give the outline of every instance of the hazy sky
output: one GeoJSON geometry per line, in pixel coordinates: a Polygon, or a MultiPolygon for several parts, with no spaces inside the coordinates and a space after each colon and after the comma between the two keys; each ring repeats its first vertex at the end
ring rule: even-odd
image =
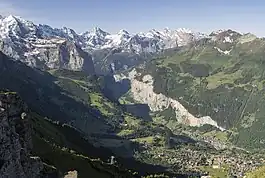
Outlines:
{"type": "Polygon", "coordinates": [[[133,33],[143,31],[147,31],[150,29],[162,29],[166,27],[173,28],[189,28],[196,31],[207,32],[219,29],[233,29],[242,32],[251,32],[260,36],[265,36],[265,2],[261,0],[182,0],[97,0],[0,0],[0,14],[5,15],[11,14],[20,16],[26,19],[34,21],[36,23],[41,23],[50,25],[54,27],[59,27],[66,26],[72,28],[78,32],[82,32],[90,29],[95,26],[98,26],[104,30],[111,32],[116,32],[123,28],[133,33]]]}

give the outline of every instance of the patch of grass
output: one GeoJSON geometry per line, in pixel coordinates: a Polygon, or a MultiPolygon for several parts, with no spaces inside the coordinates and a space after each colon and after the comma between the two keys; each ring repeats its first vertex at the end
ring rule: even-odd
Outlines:
{"type": "Polygon", "coordinates": [[[223,141],[227,141],[228,137],[228,133],[220,131],[217,131],[215,136],[216,136],[217,139],[223,141]]]}
{"type": "Polygon", "coordinates": [[[253,171],[246,174],[246,177],[249,178],[261,178],[265,177],[265,166],[261,166],[263,167],[260,167],[253,171]]]}
{"type": "Polygon", "coordinates": [[[168,57],[161,59],[157,60],[158,64],[158,67],[166,67],[170,65],[171,64],[179,64],[179,63],[188,59],[189,59],[191,58],[187,55],[176,54],[170,57],[168,57]]]}
{"type": "Polygon", "coordinates": [[[127,114],[125,114],[124,117],[126,124],[128,124],[130,126],[138,128],[140,126],[141,120],[138,119],[131,115],[127,114]]]}
{"type": "Polygon", "coordinates": [[[130,101],[125,97],[124,96],[120,98],[119,99],[119,103],[124,105],[129,104],[134,104],[134,103],[130,101]]]}
{"type": "Polygon", "coordinates": [[[164,118],[166,117],[159,114],[152,116],[153,121],[156,123],[162,124],[165,125],[169,122],[164,118]]]}
{"type": "Polygon", "coordinates": [[[99,93],[89,93],[89,96],[92,104],[98,106],[102,106],[101,100],[102,98],[99,93]]]}
{"type": "Polygon", "coordinates": [[[207,132],[203,134],[205,136],[214,137],[221,141],[225,141],[224,142],[228,140],[228,133],[226,132],[218,131],[212,130],[214,131],[207,132]]]}
{"type": "Polygon", "coordinates": [[[203,166],[205,167],[200,167],[202,171],[210,172],[209,173],[209,175],[213,178],[226,178],[228,173],[226,168],[223,168],[225,167],[215,169],[209,166],[203,166]]]}
{"type": "Polygon", "coordinates": [[[112,116],[115,114],[109,110],[114,108],[113,104],[104,99],[102,95],[98,93],[94,92],[90,92],[92,93],[89,93],[90,100],[91,102],[91,106],[95,106],[103,115],[108,116],[112,116]]]}
{"type": "Polygon", "coordinates": [[[108,101],[104,101],[104,103],[108,108],[112,109],[116,108],[115,107],[113,103],[108,101]]]}
{"type": "Polygon", "coordinates": [[[128,129],[124,129],[117,133],[118,136],[124,136],[132,134],[136,131],[128,129]]]}
{"type": "Polygon", "coordinates": [[[241,125],[244,129],[245,128],[251,127],[255,120],[255,113],[250,113],[252,114],[243,117],[241,121],[241,125]]]}
{"type": "Polygon", "coordinates": [[[225,84],[234,84],[234,81],[239,78],[241,77],[241,71],[239,70],[234,73],[232,74],[226,74],[222,72],[218,73],[214,75],[212,75],[208,77],[207,78],[208,85],[207,86],[208,89],[215,89],[219,86],[225,84]]]}
{"type": "Polygon", "coordinates": [[[154,138],[153,136],[148,136],[150,137],[144,137],[140,138],[132,139],[132,141],[140,143],[154,144],[155,143],[154,138]]]}
{"type": "Polygon", "coordinates": [[[123,96],[119,98],[119,103],[122,104],[133,104],[137,102],[135,101],[134,100],[131,96],[131,91],[129,90],[128,92],[123,95],[123,96]]]}

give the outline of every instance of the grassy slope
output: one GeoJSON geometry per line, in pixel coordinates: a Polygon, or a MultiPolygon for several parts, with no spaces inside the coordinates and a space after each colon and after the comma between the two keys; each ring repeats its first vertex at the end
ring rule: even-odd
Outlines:
{"type": "Polygon", "coordinates": [[[0,89],[8,89],[12,91],[16,91],[29,106],[33,110],[43,116],[59,120],[59,121],[73,124],[81,130],[88,133],[100,130],[104,132],[113,129],[105,120],[104,116],[88,105],[88,92],[85,88],[92,88],[95,86],[89,86],[91,80],[92,82],[96,81],[93,77],[89,78],[82,74],[76,75],[79,77],[83,77],[86,82],[81,85],[77,84],[82,79],[76,78],[72,80],[62,78],[58,78],[46,72],[31,68],[22,63],[11,60],[5,56],[1,55],[0,58],[0,67],[1,71],[0,76],[1,80],[0,85],[0,89]]]}
{"type": "MultiPolygon", "coordinates": [[[[234,135],[230,138],[234,143],[251,149],[256,148],[261,148],[265,138],[264,128],[263,124],[265,118],[264,107],[265,98],[264,91],[265,91],[264,84],[265,77],[264,64],[264,40],[257,39],[243,44],[235,42],[229,55],[219,53],[213,47],[221,44],[208,43],[187,49],[185,47],[168,58],[160,58],[151,61],[144,70],[138,69],[144,74],[150,72],[155,79],[154,85],[156,93],[162,93],[178,100],[194,115],[209,115],[222,126],[229,129],[233,129],[234,135]]],[[[232,47],[228,44],[222,44],[224,50],[232,47]]]]}
{"type": "MultiPolygon", "coordinates": [[[[52,75],[42,71],[28,67],[22,63],[10,60],[5,55],[0,55],[0,76],[1,80],[0,85],[0,89],[8,89],[12,91],[16,91],[29,106],[31,110],[43,116],[61,121],[63,123],[71,123],[87,134],[92,133],[106,134],[107,136],[110,132],[119,131],[124,128],[118,128],[122,122],[135,123],[129,128],[137,127],[137,119],[121,111],[121,109],[101,94],[98,78],[94,76],[87,76],[82,73],[67,71],[51,71],[52,75]],[[96,99],[92,98],[97,95],[96,99]]],[[[59,152],[65,147],[87,156],[104,157],[104,155],[109,158],[111,154],[106,154],[106,150],[94,150],[87,146],[87,142],[82,141],[72,130],[66,127],[52,126],[48,123],[42,122],[40,118],[35,124],[35,133],[34,137],[35,147],[35,152],[40,155],[50,164],[55,164],[63,172],[75,165],[68,161],[60,166],[58,160],[63,162],[64,158],[68,160],[74,159],[80,161],[80,167],[83,163],[79,158],[67,152],[59,152]],[[49,154],[62,155],[54,160],[55,155],[50,158],[49,154]],[[51,151],[55,148],[55,152],[51,151]]],[[[130,164],[138,170],[154,172],[164,170],[164,168],[141,164],[131,158],[130,164]]],[[[116,140],[110,138],[109,142],[116,140]]],[[[97,141],[101,139],[99,134],[97,141]]],[[[120,142],[124,141],[118,138],[120,142]]],[[[124,148],[130,150],[132,148],[124,148]]],[[[85,172],[80,175],[87,174],[85,172]]],[[[127,142],[130,143],[129,139],[127,142]]]]}
{"type": "MultiPolygon", "coordinates": [[[[60,124],[43,118],[35,113],[31,113],[32,117],[32,123],[34,131],[33,138],[33,153],[41,157],[44,162],[51,166],[55,166],[60,175],[70,170],[77,170],[80,177],[86,177],[90,175],[94,177],[104,178],[113,177],[141,177],[136,172],[141,170],[141,175],[151,174],[153,172],[158,174],[155,175],[162,177],[167,177],[167,176],[160,173],[164,171],[158,166],[154,167],[142,163],[127,159],[122,160],[119,158],[118,166],[112,166],[105,163],[113,154],[110,150],[102,147],[97,148],[91,145],[83,136],[84,135],[69,126],[60,124]],[[123,167],[127,166],[131,167],[134,170],[128,170],[123,167]],[[120,165],[124,163],[127,165],[120,165]]],[[[141,136],[136,139],[131,141],[141,142],[154,138],[152,136],[143,138],[141,136]]],[[[134,123],[133,117],[126,117],[127,123],[134,123]]],[[[132,133],[123,135],[121,136],[126,136],[132,134],[132,133]]],[[[183,174],[181,177],[185,177],[183,174]]]]}
{"type": "Polygon", "coordinates": [[[246,177],[247,175],[247,178],[260,178],[265,177],[265,167],[263,167],[265,166],[261,167],[251,172],[247,173],[246,177]]]}
{"type": "Polygon", "coordinates": [[[108,153],[102,149],[97,149],[92,146],[83,138],[81,134],[72,128],[66,125],[62,126],[59,124],[53,123],[33,113],[32,123],[34,131],[33,140],[34,150],[33,148],[33,153],[41,157],[43,161],[50,165],[54,165],[61,174],[73,169],[78,171],[79,176],[84,178],[88,176],[103,178],[118,177],[133,177],[132,174],[127,171],[115,166],[109,165],[97,159],[88,158],[88,157],[83,155],[93,155],[93,157],[101,156],[107,158],[108,153]]]}
{"type": "Polygon", "coordinates": [[[100,83],[100,77],[92,76],[88,76],[81,72],[77,72],[64,70],[52,70],[52,74],[57,77],[57,85],[68,93],[72,97],[76,100],[81,102],[91,109],[95,116],[102,119],[107,123],[111,124],[113,127],[120,124],[116,123],[123,119],[120,116],[122,112],[120,108],[114,103],[102,94],[100,83]]]}
{"type": "MultiPolygon", "coordinates": [[[[89,76],[82,76],[82,73],[63,70],[54,70],[50,72],[57,77],[57,85],[67,91],[69,96],[75,97],[75,100],[80,101],[89,107],[93,109],[95,113],[98,113],[100,119],[104,120],[115,128],[113,134],[115,134],[119,137],[113,137],[103,138],[97,137],[97,143],[101,143],[104,146],[119,151],[119,154],[130,152],[134,149],[138,149],[138,146],[132,146],[135,145],[142,144],[142,141],[147,137],[153,138],[157,134],[155,129],[157,126],[153,125],[138,118],[126,112],[124,112],[122,107],[117,103],[111,101],[111,100],[104,96],[99,85],[100,78],[89,76]]],[[[62,135],[57,133],[52,135],[43,129],[42,130],[46,132],[45,135],[49,135],[49,138],[56,138],[56,142],[60,141],[59,145],[72,149],[87,155],[94,155],[94,157],[104,157],[105,160],[109,158],[111,154],[102,155],[103,149],[100,154],[95,151],[92,154],[86,151],[93,148],[87,148],[83,140],[76,140],[77,136],[73,137],[74,133],[66,127],[54,126],[61,131],[59,133],[63,131],[62,135]]],[[[127,166],[131,167],[135,170],[142,170],[142,174],[149,172],[163,172],[164,168],[152,168],[147,165],[144,172],[139,163],[132,160],[123,160],[127,163],[123,162],[127,166]]],[[[38,126],[45,126],[45,123],[42,123],[38,126]]],[[[101,132],[101,134],[106,134],[105,132],[101,132]]],[[[40,131],[40,128],[35,129],[40,131]]],[[[142,167],[145,166],[143,163],[142,167]]],[[[52,128],[48,130],[54,129],[52,128]]]]}

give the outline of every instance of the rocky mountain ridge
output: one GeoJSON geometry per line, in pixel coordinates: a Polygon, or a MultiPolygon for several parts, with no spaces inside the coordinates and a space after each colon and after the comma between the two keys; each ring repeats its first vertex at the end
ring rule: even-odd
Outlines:
{"type": "Polygon", "coordinates": [[[6,17],[2,17],[1,22],[1,27],[0,34],[3,39],[8,38],[12,36],[17,39],[21,38],[28,38],[32,39],[37,38],[52,38],[56,37],[71,40],[75,42],[83,48],[92,50],[108,48],[122,48],[125,50],[133,50],[138,53],[145,51],[146,52],[157,52],[155,48],[162,50],[162,49],[185,45],[190,42],[196,40],[203,38],[208,36],[208,35],[190,30],[190,29],[181,28],[174,30],[167,28],[160,30],[153,29],[145,33],[141,32],[140,33],[132,34],[122,28],[117,34],[111,34],[103,30],[98,27],[94,27],[92,30],[88,31],[78,34],[72,29],[65,27],[60,29],[51,27],[47,25],[37,25],[30,21],[24,19],[20,17],[11,15],[6,17]]]}
{"type": "Polygon", "coordinates": [[[45,25],[40,25],[38,26],[29,21],[23,19],[19,17],[9,16],[4,18],[0,19],[0,49],[7,55],[15,59],[23,62],[30,66],[35,67],[42,69],[52,69],[61,68],[75,70],[83,70],[88,72],[93,75],[94,69],[91,55],[84,51],[74,42],[69,40],[62,31],[56,29],[52,29],[45,25]]]}
{"type": "Polygon", "coordinates": [[[73,70],[86,70],[93,74],[94,69],[92,67],[92,58],[95,58],[92,52],[99,50],[106,50],[111,49],[110,54],[99,59],[102,60],[115,53],[126,52],[130,54],[147,54],[151,55],[156,53],[160,53],[167,49],[183,46],[195,43],[203,39],[208,39],[212,41],[220,41],[224,43],[231,43],[234,41],[234,37],[243,35],[241,34],[230,30],[214,32],[209,35],[187,29],[181,28],[174,30],[167,28],[160,30],[153,29],[145,33],[139,32],[141,33],[131,34],[125,30],[121,30],[116,34],[111,34],[102,30],[98,27],[96,27],[90,31],[78,34],[72,29],[65,27],[60,29],[41,24],[37,25],[32,22],[17,16],[10,16],[0,18],[0,48],[4,53],[17,60],[21,60],[30,66],[47,69],[62,68],[73,70]]]}

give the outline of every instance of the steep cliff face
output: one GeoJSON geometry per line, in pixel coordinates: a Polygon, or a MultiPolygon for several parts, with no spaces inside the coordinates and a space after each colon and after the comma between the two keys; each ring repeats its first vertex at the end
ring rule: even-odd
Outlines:
{"type": "Polygon", "coordinates": [[[39,157],[34,157],[30,154],[32,146],[31,137],[31,128],[29,123],[28,108],[20,99],[15,93],[0,93],[0,155],[0,178],[14,178],[18,177],[23,178],[27,178],[31,177],[33,178],[37,177],[41,177],[41,172],[43,168],[43,164],[39,157]]]}
{"type": "Polygon", "coordinates": [[[186,124],[190,126],[201,126],[207,124],[214,126],[220,129],[220,130],[224,130],[222,127],[218,126],[217,122],[213,120],[209,116],[205,116],[198,118],[188,112],[188,110],[180,103],[178,101],[164,95],[160,93],[158,94],[154,92],[153,81],[154,83],[152,76],[150,75],[144,75],[142,79],[142,81],[137,80],[137,76],[141,76],[141,73],[137,73],[137,72],[134,68],[133,70],[129,72],[127,76],[123,75],[116,75],[114,76],[116,81],[120,81],[123,79],[129,79],[131,83],[131,93],[134,100],[141,103],[145,104],[149,104],[148,105],[151,111],[155,112],[160,111],[160,112],[165,110],[171,107],[174,111],[176,115],[176,119],[181,123],[186,124]]]}
{"type": "Polygon", "coordinates": [[[62,69],[78,70],[76,71],[82,70],[87,72],[90,74],[94,74],[94,67],[91,55],[84,51],[76,44],[65,39],[57,38],[53,38],[51,39],[28,39],[26,42],[22,40],[19,44],[10,45],[5,41],[0,40],[0,47],[1,51],[7,55],[15,59],[23,62],[30,66],[35,67],[42,69],[59,69],[64,68],[62,69]]]}
{"type": "Polygon", "coordinates": [[[32,65],[39,68],[58,69],[60,68],[74,70],[81,70],[89,72],[90,74],[94,74],[94,68],[92,58],[89,54],[85,52],[79,47],[75,44],[66,40],[60,39],[56,39],[58,40],[51,41],[54,43],[46,44],[49,41],[46,41],[42,43],[39,42],[33,45],[35,47],[34,50],[27,53],[26,56],[28,59],[26,60],[30,62],[34,61],[34,64],[30,64],[32,65]]]}

